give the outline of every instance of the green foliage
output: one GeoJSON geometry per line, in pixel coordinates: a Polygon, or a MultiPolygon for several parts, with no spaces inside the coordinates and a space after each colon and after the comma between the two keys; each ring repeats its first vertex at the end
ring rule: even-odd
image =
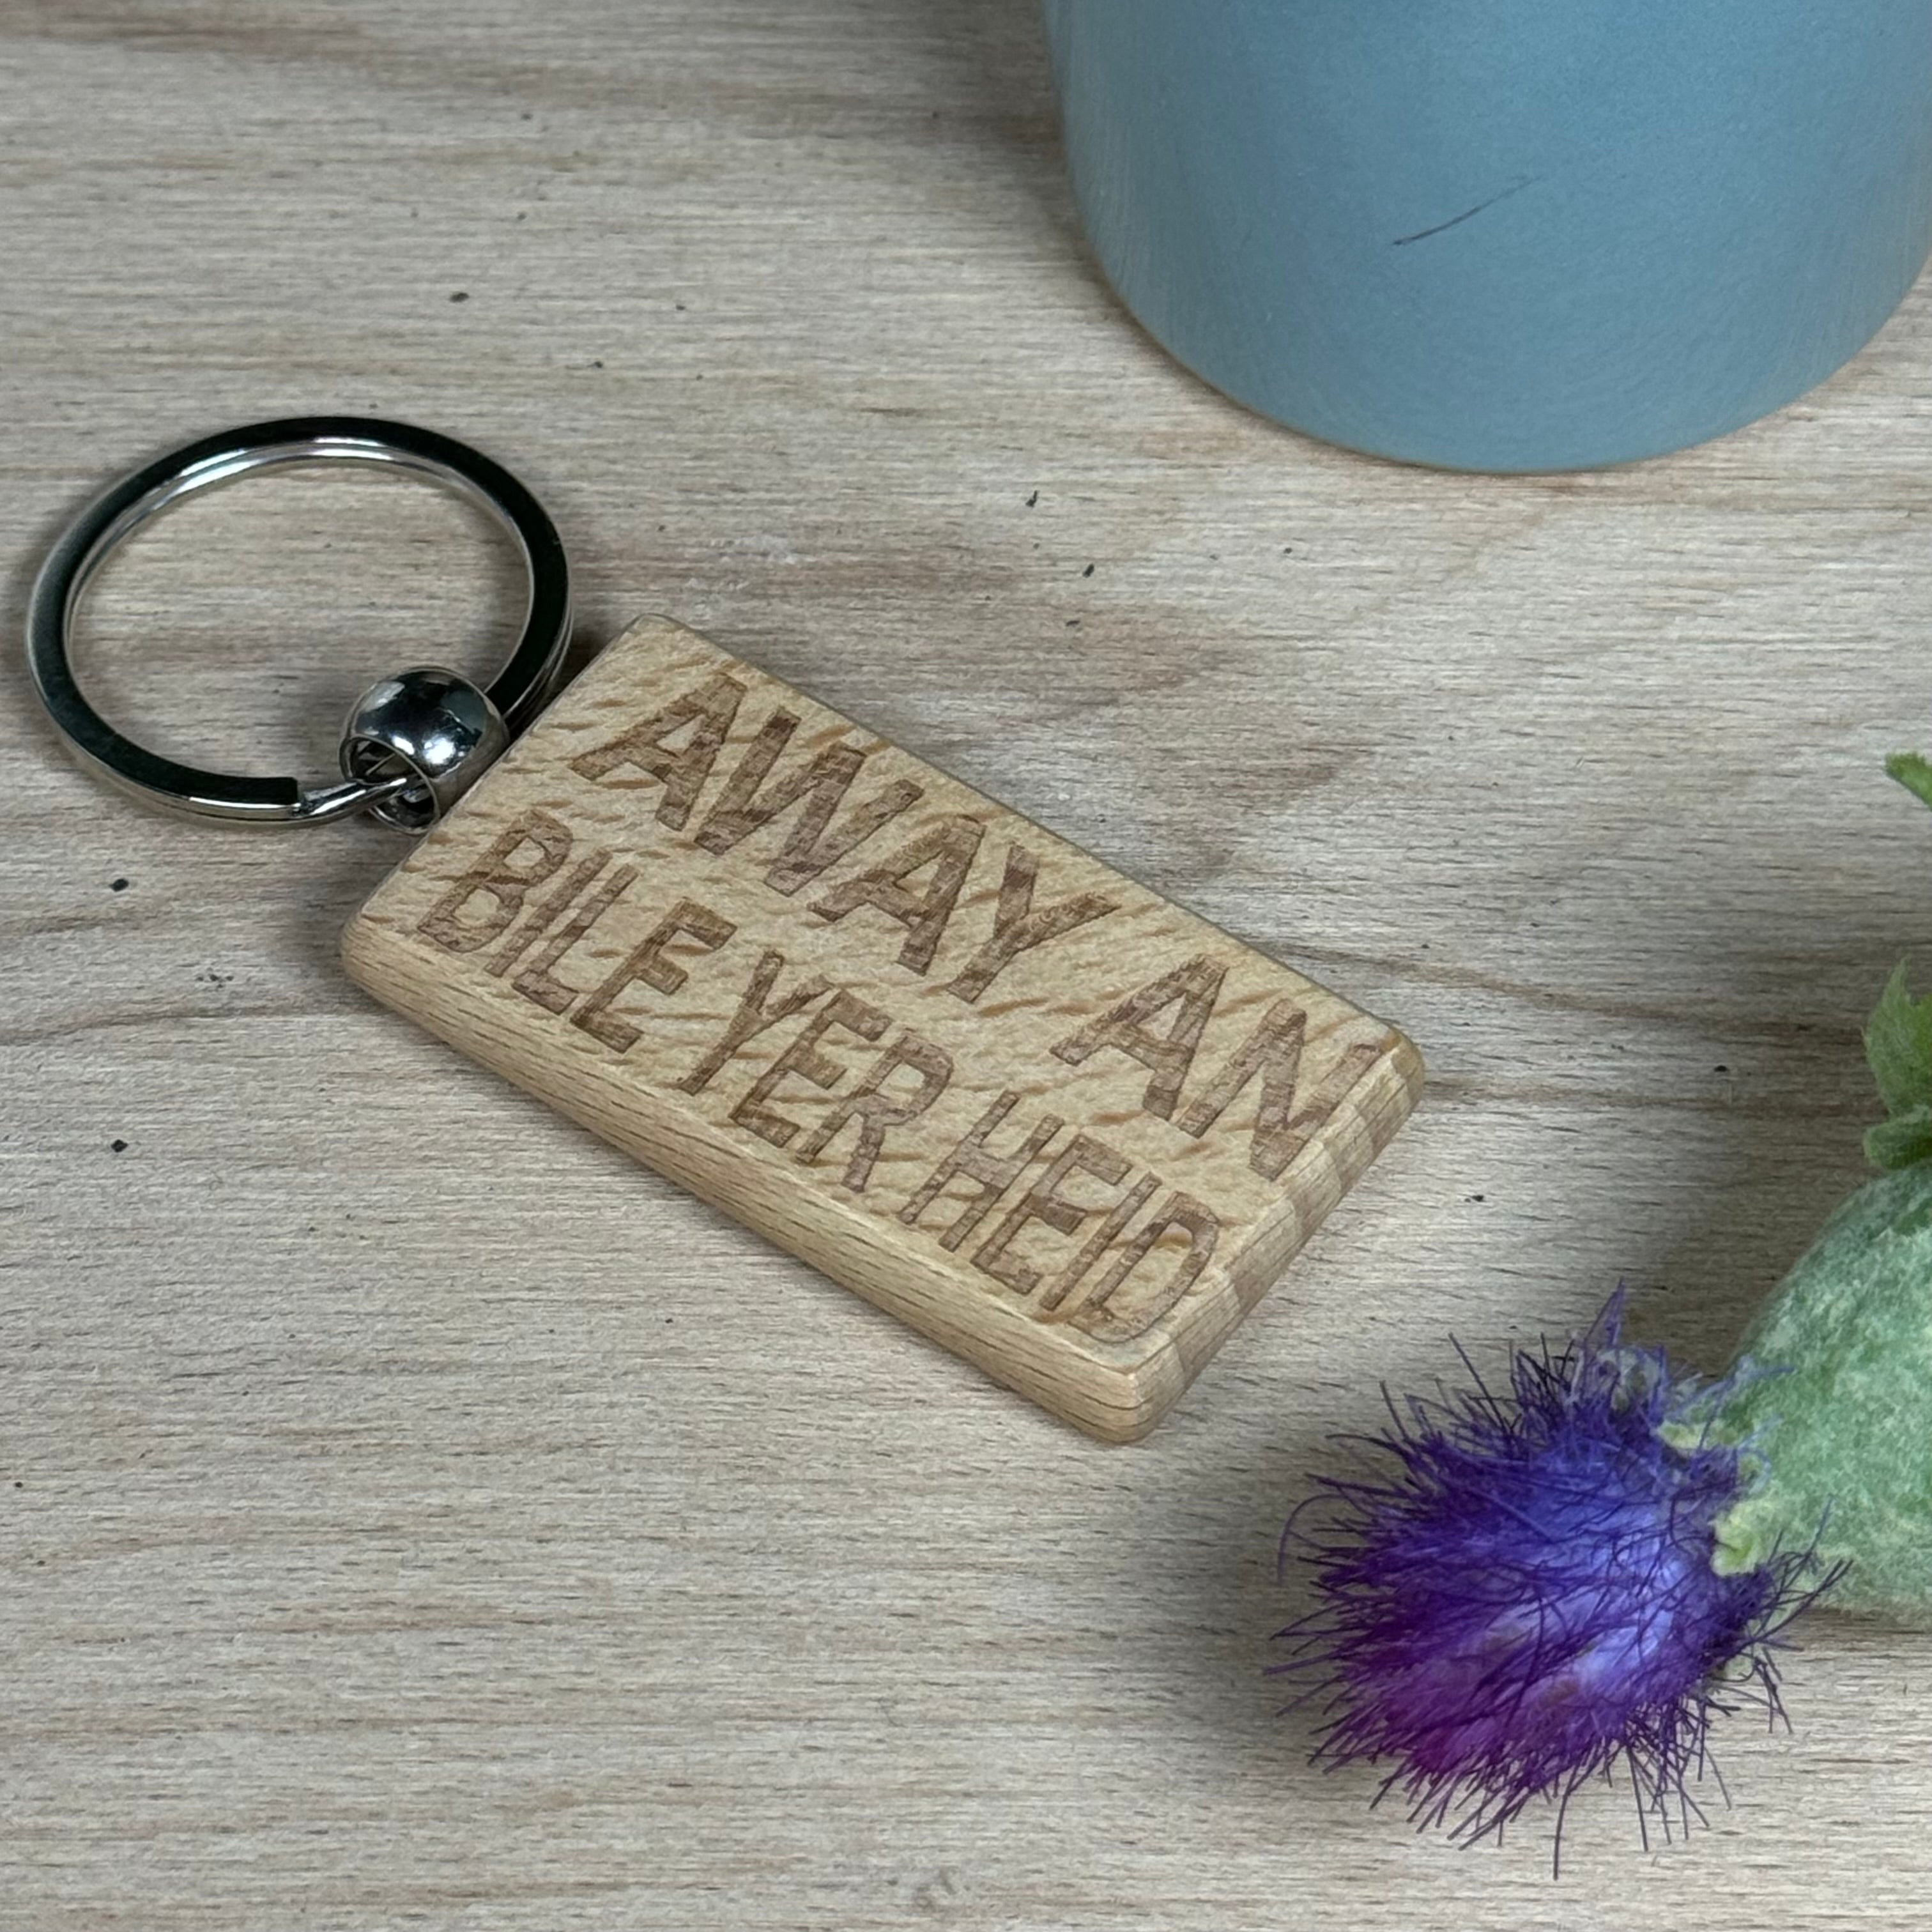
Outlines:
{"type": "Polygon", "coordinates": [[[1896,1171],[1932,1158],[1932,1106],[1921,1105],[1868,1129],[1863,1140],[1867,1159],[1873,1166],[1887,1172],[1896,1171]]]}
{"type": "MultiPolygon", "coordinates": [[[[1718,1568],[1752,1569],[1784,1552],[1814,1549],[1822,1574],[1848,1565],[1830,1602],[1932,1628],[1932,999],[1914,999],[1903,964],[1893,973],[1865,1032],[1867,1053],[1889,1118],[1867,1135],[1867,1154],[1887,1170],[1843,1203],[1805,1255],[1761,1310],[1742,1346],[1739,1375],[1713,1388],[1707,1412],[1694,1419],[1716,1439],[1743,1444],[1756,1460],[1754,1486],[1718,1524],[1718,1568]]],[[[1911,754],[1888,760],[1889,774],[1932,806],[1932,761],[1911,754]]]]}
{"type": "Polygon", "coordinates": [[[1870,1130],[1865,1138],[1868,1157],[1881,1168],[1897,1169],[1932,1155],[1932,998],[1914,999],[1909,989],[1906,968],[1902,963],[1892,974],[1864,1034],[1867,1055],[1890,1118],[1870,1130]]]}
{"type": "Polygon", "coordinates": [[[1885,765],[1888,775],[1909,790],[1923,802],[1932,807],[1932,763],[1918,753],[1899,753],[1888,757],[1885,765]]]}
{"type": "Polygon", "coordinates": [[[1720,1522],[1717,1568],[1726,1571],[1755,1568],[1780,1552],[1814,1547],[1822,1568],[1851,1566],[1828,1603],[1932,1626],[1932,1453],[1928,1453],[1928,1420],[1932,1366],[1932,1167],[1922,1164],[1872,1180],[1838,1209],[1810,1250],[1760,1310],[1740,1353],[1748,1372],[1715,1391],[1716,1411],[1705,1420],[1715,1440],[1746,1443],[1756,1456],[1760,1480],[1720,1522]]]}
{"type": "MultiPolygon", "coordinates": [[[[1910,991],[1906,966],[1902,963],[1894,972],[1864,1032],[1865,1051],[1889,1118],[1868,1131],[1864,1150],[1873,1166],[1893,1172],[1932,1158],[1932,998],[1915,1000],[1910,991]]],[[[1886,772],[1929,806],[1932,806],[1932,762],[1917,753],[1900,753],[1887,758],[1886,772]]]]}

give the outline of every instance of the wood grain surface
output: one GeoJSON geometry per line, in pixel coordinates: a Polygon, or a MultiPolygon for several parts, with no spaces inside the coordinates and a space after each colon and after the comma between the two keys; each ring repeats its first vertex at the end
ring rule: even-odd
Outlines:
{"type": "MultiPolygon", "coordinates": [[[[1932,739],[1932,304],[1922,292],[1858,362],[1797,408],[1713,448],[1616,473],[1549,479],[1457,478],[1361,461],[1287,436],[1206,392],[1138,334],[1088,268],[1070,212],[1029,0],[0,0],[0,554],[13,634],[38,554],[89,490],[135,460],[224,423],[302,410],[380,410],[476,441],[538,489],[575,554],[584,659],[644,610],[666,610],[1409,1032],[1433,1076],[1418,1113],[1149,1442],[1125,1454],[1087,1442],[370,1002],[342,976],[337,933],[399,851],[376,827],[230,836],[141,815],[59,758],[10,652],[0,676],[0,916],[6,934],[0,1244],[0,1927],[26,1928],[875,1928],[1747,1929],[1932,1927],[1932,1651],[1924,1637],[1821,1616],[1790,1663],[1790,1736],[1730,1727],[1709,1832],[1642,1850],[1627,1792],[1574,1804],[1554,1883],[1546,1820],[1466,1854],[1366,1810],[1370,1779],[1307,1771],[1308,1720],[1276,1715],[1265,1640],[1300,1601],[1274,1576],[1280,1523],[1346,1431],[1448,1359],[1582,1322],[1624,1280],[1640,1331],[1709,1368],[1860,1167],[1859,1024],[1896,958],[1932,949],[1932,825],[1878,770],[1885,751],[1932,739]]],[[[286,475],[196,504],[150,532],[104,579],[87,644],[102,701],[161,743],[269,768],[325,768],[342,707],[376,674],[428,656],[486,665],[509,614],[508,565],[468,513],[396,478],[286,475]]]]}

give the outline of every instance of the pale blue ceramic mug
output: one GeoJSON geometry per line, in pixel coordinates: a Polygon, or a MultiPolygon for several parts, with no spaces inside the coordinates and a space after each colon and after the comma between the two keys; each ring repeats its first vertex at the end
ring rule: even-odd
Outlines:
{"type": "Polygon", "coordinates": [[[1070,170],[1092,246],[1127,307],[1180,360],[1235,398],[1300,430],[1354,448],[1428,464],[1502,471],[1585,468],[1654,454],[1720,435],[1783,405],[1825,378],[1866,344],[1908,290],[1932,250],[1932,0],[1046,0],[1070,170]]]}

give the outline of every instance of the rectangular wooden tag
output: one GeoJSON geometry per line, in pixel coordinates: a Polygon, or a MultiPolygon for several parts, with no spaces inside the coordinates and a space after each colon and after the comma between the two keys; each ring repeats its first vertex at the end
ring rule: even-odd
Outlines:
{"type": "Polygon", "coordinates": [[[1409,1112],[1421,1081],[1420,1057],[1400,1033],[681,626],[648,619],[608,649],[370,898],[344,935],[347,970],[378,998],[1080,1428],[1112,1441],[1148,1432],[1409,1112]]]}

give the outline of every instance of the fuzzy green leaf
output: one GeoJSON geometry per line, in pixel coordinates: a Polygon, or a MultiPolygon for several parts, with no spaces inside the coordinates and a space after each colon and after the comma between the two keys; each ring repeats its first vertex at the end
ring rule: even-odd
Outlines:
{"type": "Polygon", "coordinates": [[[1868,1130],[1864,1142],[1865,1156],[1872,1166],[1882,1170],[1895,1171],[1932,1159],[1932,1106],[1920,1104],[1868,1130]]]}
{"type": "Polygon", "coordinates": [[[1932,999],[1914,1000],[1908,988],[1906,966],[1902,962],[1893,973],[1864,1032],[1867,1055],[1888,1113],[1895,1117],[1908,1114],[1921,1106],[1932,1106],[1932,999]]]}
{"type": "Polygon", "coordinates": [[[1923,802],[1932,807],[1932,762],[1918,753],[1899,753],[1888,757],[1885,765],[1888,775],[1909,790],[1923,802]]]}
{"type": "MultiPolygon", "coordinates": [[[[1864,1145],[1868,1160],[1880,1168],[1897,1170],[1932,1159],[1932,998],[1916,1001],[1910,994],[1906,965],[1901,962],[1892,974],[1864,1034],[1867,1055],[1890,1118],[1868,1132],[1864,1145]]],[[[1932,761],[1917,753],[1898,753],[1886,759],[1887,774],[1932,808],[1932,761]]]]}

